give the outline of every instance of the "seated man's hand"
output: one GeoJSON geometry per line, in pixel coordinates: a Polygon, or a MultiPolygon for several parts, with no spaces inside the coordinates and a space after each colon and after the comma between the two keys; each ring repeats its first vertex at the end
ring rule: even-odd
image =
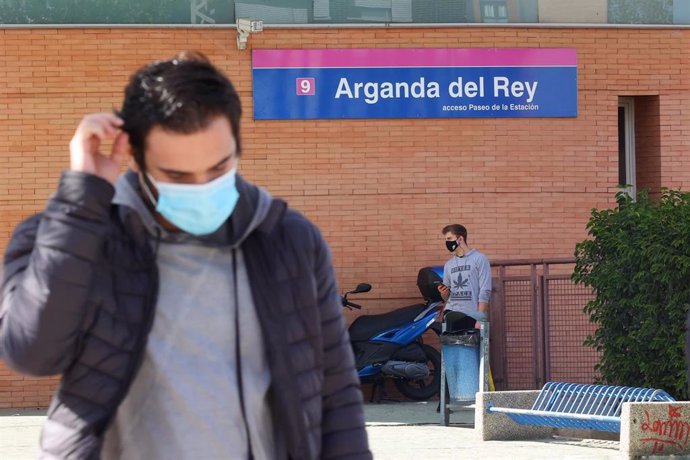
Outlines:
{"type": "Polygon", "coordinates": [[[444,301],[449,299],[450,294],[450,290],[447,286],[443,284],[439,284],[437,288],[440,294],[444,301]]]}

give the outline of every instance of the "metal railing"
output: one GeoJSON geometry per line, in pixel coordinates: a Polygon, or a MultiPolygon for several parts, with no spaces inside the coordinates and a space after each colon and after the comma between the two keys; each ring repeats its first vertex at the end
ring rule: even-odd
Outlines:
{"type": "Polygon", "coordinates": [[[546,382],[556,380],[591,384],[595,377],[594,365],[598,362],[598,355],[592,348],[582,345],[585,338],[594,331],[595,327],[582,310],[593,295],[589,289],[575,284],[570,280],[575,258],[565,258],[505,260],[492,260],[491,265],[494,272],[490,316],[492,326],[491,343],[491,358],[493,378],[497,389],[539,389],[546,382]]]}

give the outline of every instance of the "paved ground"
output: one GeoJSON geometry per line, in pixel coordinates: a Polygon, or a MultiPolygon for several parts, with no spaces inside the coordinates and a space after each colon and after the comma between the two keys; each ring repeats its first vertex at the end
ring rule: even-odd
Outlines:
{"type": "Polygon", "coordinates": [[[5,460],[26,460],[30,459],[35,460],[37,457],[37,451],[36,447],[41,425],[45,418],[45,411],[8,411],[4,410],[0,412],[0,459],[5,460]]]}
{"type": "Polygon", "coordinates": [[[508,459],[512,460],[523,459],[603,459],[621,459],[618,442],[597,440],[580,440],[565,438],[557,438],[540,441],[480,441],[473,430],[474,416],[473,410],[464,410],[452,413],[450,417],[451,426],[440,426],[440,417],[436,410],[437,402],[418,403],[367,404],[366,409],[367,427],[371,447],[375,458],[396,460],[409,459],[508,459]]]}
{"type": "MultiPolygon", "coordinates": [[[[423,403],[400,403],[366,404],[367,427],[371,447],[376,459],[414,460],[427,459],[439,460],[446,459],[560,459],[620,459],[617,441],[577,440],[565,438],[558,438],[541,441],[495,441],[483,442],[477,439],[472,428],[473,413],[467,410],[451,414],[451,427],[440,426],[435,402],[423,403]]],[[[0,411],[0,460],[27,460],[36,458],[36,447],[41,424],[45,418],[45,411],[0,411]]]]}

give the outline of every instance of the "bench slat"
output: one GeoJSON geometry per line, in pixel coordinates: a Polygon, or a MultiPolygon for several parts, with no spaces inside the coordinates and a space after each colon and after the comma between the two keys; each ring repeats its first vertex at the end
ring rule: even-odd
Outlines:
{"type": "Polygon", "coordinates": [[[620,417],[588,415],[569,413],[558,413],[542,411],[534,411],[526,409],[518,409],[491,407],[488,412],[497,413],[495,412],[503,413],[517,423],[521,424],[561,428],[584,429],[591,429],[601,431],[620,432],[620,417]]]}
{"type": "Polygon", "coordinates": [[[528,409],[500,408],[502,407],[490,407],[489,412],[495,413],[495,412],[508,414],[525,415],[535,416],[547,418],[559,418],[577,420],[591,420],[605,422],[613,422],[620,421],[620,417],[590,415],[571,413],[559,413],[543,411],[536,411],[528,409]]]}

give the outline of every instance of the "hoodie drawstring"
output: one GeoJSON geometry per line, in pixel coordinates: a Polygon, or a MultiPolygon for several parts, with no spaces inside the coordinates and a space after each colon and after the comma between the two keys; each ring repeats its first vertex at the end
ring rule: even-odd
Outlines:
{"type": "Polygon", "coordinates": [[[250,460],[254,459],[251,440],[250,431],[248,426],[244,396],[242,370],[241,343],[240,338],[240,323],[239,289],[237,271],[237,258],[236,249],[232,249],[232,270],[235,306],[235,340],[236,344],[235,351],[235,357],[238,392],[241,412],[247,440],[248,453],[247,458],[250,460]]]}

